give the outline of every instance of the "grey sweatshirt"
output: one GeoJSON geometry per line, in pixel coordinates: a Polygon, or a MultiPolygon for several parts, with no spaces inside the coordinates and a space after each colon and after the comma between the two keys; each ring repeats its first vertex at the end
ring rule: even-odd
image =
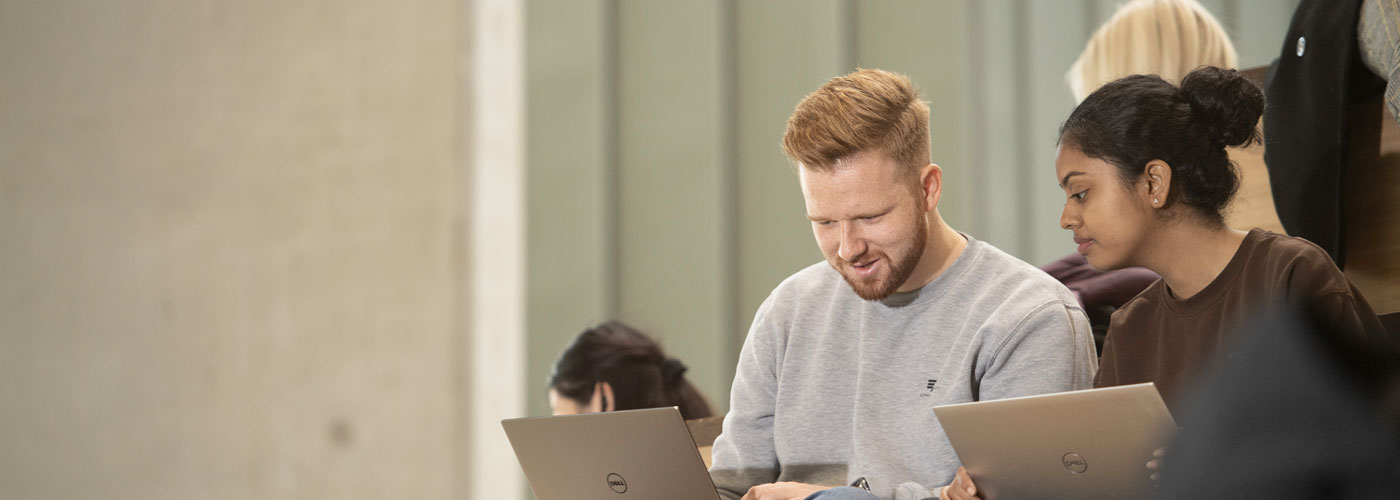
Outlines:
{"type": "Polygon", "coordinates": [[[1087,320],[1070,291],[1043,272],[987,244],[968,237],[968,245],[952,266],[923,288],[872,302],[861,299],[825,261],[808,267],[783,281],[759,308],[742,349],[722,434],[714,443],[711,473],[721,497],[738,499],[752,486],[779,481],[792,481],[836,486],[865,476],[876,496],[901,500],[932,496],[930,490],[951,482],[959,462],[931,408],[939,405],[1090,388],[1098,364],[1087,320]]]}

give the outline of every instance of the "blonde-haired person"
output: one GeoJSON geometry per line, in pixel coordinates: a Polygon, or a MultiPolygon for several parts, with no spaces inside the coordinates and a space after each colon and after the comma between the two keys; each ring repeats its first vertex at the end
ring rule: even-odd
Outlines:
{"type": "Polygon", "coordinates": [[[1094,33],[1083,51],[1067,72],[1066,78],[1077,102],[1081,102],[1087,95],[1108,82],[1133,74],[1155,74],[1176,85],[1189,72],[1201,66],[1236,68],[1237,54],[1229,37],[1219,22],[1196,0],[1135,0],[1122,6],[1094,33]]]}
{"type": "Polygon", "coordinates": [[[731,393],[731,406],[713,450],[712,476],[721,498],[731,499],[839,498],[844,492],[898,499],[918,500],[952,480],[959,462],[931,410],[937,405],[1087,388],[1097,365],[1085,316],[1068,290],[1034,267],[950,227],[938,213],[943,171],[930,160],[929,110],[907,77],[880,70],[862,70],[833,79],[801,100],[790,117],[782,145],[795,166],[813,236],[825,258],[783,281],[759,308],[742,349],[731,393]],[[855,483],[865,489],[830,487],[855,483]]]}

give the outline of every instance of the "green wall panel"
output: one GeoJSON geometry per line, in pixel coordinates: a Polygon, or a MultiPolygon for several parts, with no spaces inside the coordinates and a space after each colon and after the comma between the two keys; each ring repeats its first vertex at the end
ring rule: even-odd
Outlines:
{"type": "Polygon", "coordinates": [[[610,2],[599,0],[536,0],[527,4],[527,222],[527,331],[528,407],[532,415],[549,414],[544,389],[547,374],[560,349],[582,329],[606,319],[613,314],[614,276],[610,263],[614,242],[612,187],[613,176],[610,86],[610,2]]]}
{"type": "Polygon", "coordinates": [[[967,141],[970,152],[968,166],[962,170],[968,182],[969,212],[965,226],[959,228],[1006,251],[1015,253],[1022,246],[1023,236],[1018,223],[1025,200],[1015,195],[1024,161],[1021,149],[1013,146],[1025,140],[1024,111],[1029,97],[1020,75],[1024,68],[1026,55],[1022,52],[1025,36],[1016,0],[987,0],[969,5],[971,32],[968,37],[968,99],[977,110],[969,112],[965,124],[969,129],[967,141]]]}
{"type": "Polygon", "coordinates": [[[707,394],[722,403],[730,382],[721,367],[729,365],[728,336],[732,327],[729,211],[728,194],[727,112],[726,4],[713,2],[631,0],[619,2],[618,117],[618,168],[619,238],[618,242],[619,316],[654,334],[693,368],[687,375],[707,394]]]}

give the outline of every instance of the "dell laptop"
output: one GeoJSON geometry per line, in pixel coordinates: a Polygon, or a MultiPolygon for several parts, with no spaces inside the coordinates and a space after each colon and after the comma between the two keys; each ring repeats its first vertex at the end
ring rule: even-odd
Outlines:
{"type": "Polygon", "coordinates": [[[672,407],[562,416],[507,419],[502,424],[537,500],[626,500],[631,499],[718,500],[718,495],[689,431],[677,408],[672,407]]]}
{"type": "Polygon", "coordinates": [[[1149,497],[1153,487],[1146,465],[1155,450],[1164,447],[1177,429],[1154,384],[1141,384],[934,407],[935,412],[952,446],[984,499],[993,500],[1034,498],[1043,499],[1132,499],[1149,497]]]}

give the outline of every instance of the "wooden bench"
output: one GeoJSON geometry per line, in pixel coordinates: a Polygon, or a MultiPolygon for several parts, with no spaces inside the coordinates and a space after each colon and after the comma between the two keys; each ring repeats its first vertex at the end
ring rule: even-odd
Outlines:
{"type": "Polygon", "coordinates": [[[711,451],[714,440],[720,435],[722,429],[723,415],[687,420],[686,424],[688,428],[707,469],[712,465],[711,451]]]}

